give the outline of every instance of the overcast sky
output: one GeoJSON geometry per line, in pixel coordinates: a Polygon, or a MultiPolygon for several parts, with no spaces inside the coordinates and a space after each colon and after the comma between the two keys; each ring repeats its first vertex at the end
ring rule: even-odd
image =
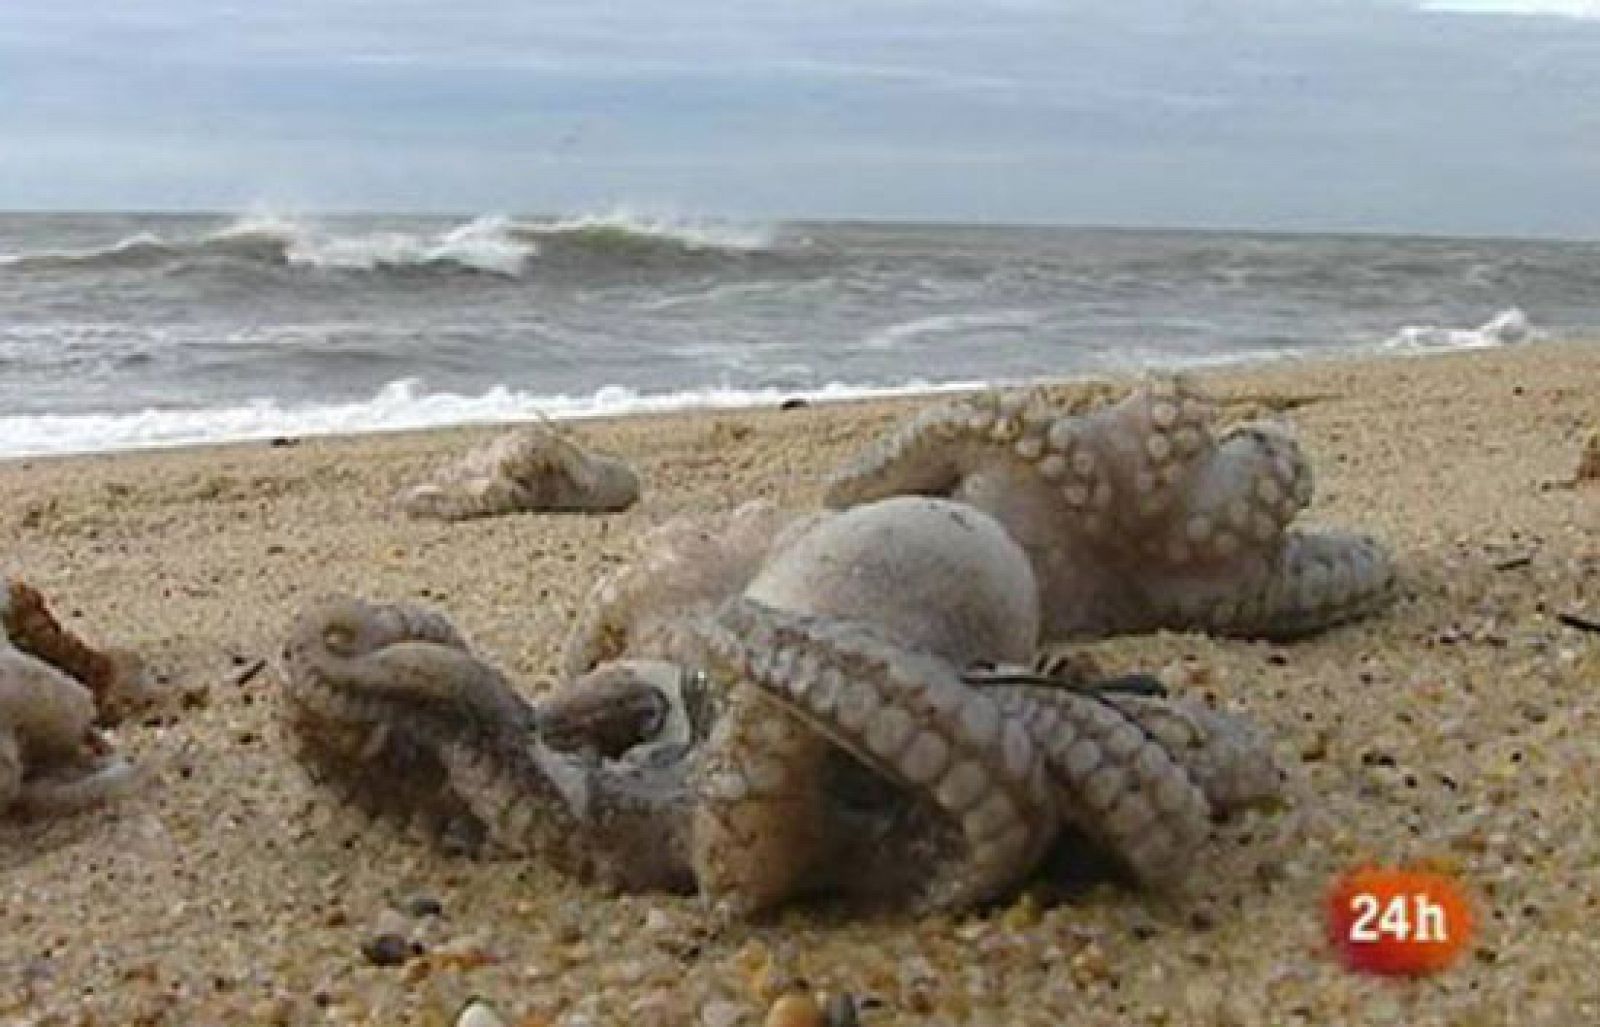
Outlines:
{"type": "Polygon", "coordinates": [[[1303,228],[1600,236],[1600,0],[724,0],[0,0],[0,209],[365,209],[567,213],[625,205],[648,211],[743,218],[822,217],[1303,228]]]}

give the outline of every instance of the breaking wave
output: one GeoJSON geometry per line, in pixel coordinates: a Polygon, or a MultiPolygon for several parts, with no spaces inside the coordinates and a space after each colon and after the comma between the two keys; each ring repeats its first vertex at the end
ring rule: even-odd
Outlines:
{"type": "Polygon", "coordinates": [[[208,259],[336,271],[375,271],[405,269],[436,269],[518,276],[548,247],[563,253],[580,250],[589,260],[637,256],[641,253],[740,254],[764,250],[773,242],[771,229],[645,216],[620,210],[559,220],[516,220],[502,216],[484,216],[431,233],[393,230],[344,231],[311,221],[271,214],[242,218],[224,228],[187,238],[167,238],[144,231],[99,248],[0,255],[0,268],[20,271],[134,269],[208,259]]]}
{"type": "Polygon", "coordinates": [[[419,379],[406,379],[388,383],[369,399],[338,403],[285,404],[268,398],[231,406],[194,409],[151,409],[129,414],[54,414],[0,417],[0,458],[143,449],[304,436],[356,434],[526,420],[538,417],[565,419],[698,409],[729,409],[774,406],[787,400],[826,402],[967,390],[981,387],[975,382],[936,384],[912,382],[897,386],[828,385],[812,390],[712,387],[662,393],[643,393],[621,386],[605,386],[588,395],[538,395],[497,385],[478,395],[425,391],[419,379]]]}
{"type": "Polygon", "coordinates": [[[1381,344],[1384,350],[1405,352],[1488,349],[1540,340],[1545,334],[1533,327],[1522,309],[1512,307],[1501,311],[1488,321],[1475,328],[1455,328],[1433,325],[1405,325],[1381,344]]]}
{"type": "Polygon", "coordinates": [[[722,251],[732,253],[756,252],[770,248],[774,242],[774,232],[770,227],[662,217],[638,213],[624,208],[617,208],[607,212],[545,222],[519,222],[513,228],[514,236],[536,242],[562,239],[588,243],[594,246],[636,249],[659,247],[689,251],[722,251]]]}

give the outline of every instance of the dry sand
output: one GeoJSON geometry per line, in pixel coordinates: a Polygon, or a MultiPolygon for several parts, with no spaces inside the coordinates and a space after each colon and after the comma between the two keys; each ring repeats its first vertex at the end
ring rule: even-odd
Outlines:
{"type": "Polygon", "coordinates": [[[813,907],[712,937],[689,898],[602,895],[533,865],[456,860],[338,807],[291,765],[275,723],[276,666],[240,684],[241,668],[274,655],[291,615],[311,597],[336,590],[435,603],[532,692],[553,672],[559,642],[587,588],[663,518],[766,495],[797,509],[816,504],[823,474],[915,402],[630,419],[581,426],[580,438],[635,460],[648,490],[634,511],[605,517],[521,515],[451,526],[403,520],[388,505],[396,488],[488,433],[486,429],[0,464],[0,532],[5,560],[87,636],[138,646],[184,699],[116,734],[146,776],[136,795],[106,810],[44,824],[0,823],[0,1023],[442,1023],[471,995],[487,996],[510,1022],[759,1023],[771,991],[789,976],[867,999],[863,1023],[1600,1023],[1600,636],[1558,623],[1563,610],[1600,618],[1600,485],[1563,488],[1600,416],[1600,345],[1574,344],[1441,357],[1283,365],[1207,376],[1241,414],[1282,407],[1299,425],[1319,478],[1310,519],[1363,526],[1385,536],[1398,554],[1406,587],[1388,614],[1294,646],[1176,634],[1120,639],[1090,647],[1109,666],[1161,669],[1174,686],[1205,691],[1268,724],[1295,779],[1291,808],[1228,828],[1197,858],[1193,885],[1174,901],[1107,886],[1043,910],[1030,900],[974,918],[920,920],[813,907]],[[1320,904],[1335,873],[1369,859],[1438,861],[1468,882],[1483,924],[1467,956],[1445,974],[1409,984],[1358,977],[1341,970],[1324,943],[1320,904]],[[401,922],[435,949],[402,969],[371,966],[358,948],[379,926],[401,922]],[[421,895],[438,901],[443,915],[409,920],[385,909],[421,895]]]}

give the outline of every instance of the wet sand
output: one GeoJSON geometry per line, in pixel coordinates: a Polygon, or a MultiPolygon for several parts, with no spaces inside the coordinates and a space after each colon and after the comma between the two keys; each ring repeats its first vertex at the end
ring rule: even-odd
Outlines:
{"type": "Polygon", "coordinates": [[[827,470],[917,405],[917,401],[636,418],[578,425],[579,440],[629,457],[646,480],[643,502],[619,516],[519,515],[453,525],[411,521],[392,512],[391,495],[492,428],[0,464],[0,529],[7,567],[44,591],[65,620],[91,638],[138,647],[166,680],[162,706],[114,735],[145,775],[134,795],[104,810],[42,824],[0,819],[0,1023],[448,1023],[468,996],[486,996],[510,1023],[760,1023],[773,992],[792,979],[865,1000],[862,1023],[1579,1023],[1600,1019],[1600,635],[1560,623],[1563,612],[1600,620],[1600,485],[1570,486],[1586,437],[1600,429],[1600,344],[1572,344],[1436,357],[1290,364],[1204,374],[1236,418],[1280,409],[1298,424],[1318,478],[1309,520],[1365,527],[1396,551],[1405,586],[1387,614],[1293,645],[1162,634],[1086,646],[1105,666],[1159,670],[1174,688],[1207,693],[1267,725],[1293,778],[1290,807],[1221,828],[1184,892],[1168,899],[1104,885],[1061,905],[1019,902],[975,917],[917,919],[814,905],[791,909],[771,922],[711,935],[690,898],[603,895],[531,864],[455,859],[340,807],[292,765],[276,724],[277,650],[291,615],[314,596],[337,591],[434,603],[531,693],[548,686],[562,638],[591,582],[629,554],[639,534],[668,517],[764,496],[798,510],[816,505],[827,470]],[[1482,924],[1462,961],[1441,976],[1402,984],[1349,974],[1331,956],[1322,928],[1322,899],[1338,871],[1368,860],[1431,861],[1466,881],[1482,924]],[[432,954],[399,967],[372,966],[360,945],[385,926],[417,935],[432,954]],[[437,917],[393,912],[420,897],[438,902],[437,917]]]}

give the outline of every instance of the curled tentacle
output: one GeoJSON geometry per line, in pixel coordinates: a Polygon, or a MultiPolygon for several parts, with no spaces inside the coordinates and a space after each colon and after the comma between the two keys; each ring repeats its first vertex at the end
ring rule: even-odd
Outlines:
{"type": "Polygon", "coordinates": [[[983,497],[986,489],[970,479],[986,476],[1025,481],[1050,498],[1057,530],[1099,540],[1116,531],[1143,531],[1149,519],[1167,510],[1179,495],[1191,467],[1210,447],[1214,408],[1185,377],[1151,380],[1119,403],[1085,406],[1056,404],[1036,392],[991,393],[930,408],[877,443],[832,477],[825,500],[837,509],[903,493],[983,497]]]}
{"type": "Polygon", "coordinates": [[[1270,560],[1247,554],[1230,575],[1214,574],[1161,580],[1146,587],[1151,617],[1161,625],[1199,629],[1218,634],[1286,640],[1303,636],[1376,612],[1393,599],[1395,578],[1392,560],[1385,548],[1371,537],[1343,531],[1309,532],[1290,531],[1270,560]]]}
{"type": "Polygon", "coordinates": [[[572,686],[540,700],[536,716],[538,737],[556,751],[586,753],[613,759],[659,735],[671,713],[668,695],[626,664],[607,663],[590,672],[572,686]]]}
{"type": "Polygon", "coordinates": [[[492,667],[472,655],[454,629],[438,615],[412,606],[371,604],[342,598],[311,609],[298,618],[286,651],[286,717],[300,759],[315,776],[340,784],[352,800],[377,811],[424,817],[429,826],[469,845],[542,857],[562,869],[624,887],[685,887],[687,874],[684,844],[673,825],[682,820],[682,775],[674,767],[636,771],[553,752],[537,741],[534,710],[492,667]]]}
{"type": "Polygon", "coordinates": [[[1014,420],[1028,404],[1027,398],[1002,398],[1002,393],[992,392],[925,409],[906,424],[882,438],[830,477],[824,500],[830,508],[841,509],[897,495],[948,496],[974,462],[1015,432],[1014,420]]]}
{"type": "Polygon", "coordinates": [[[1108,693],[1105,699],[1156,739],[1197,784],[1216,815],[1276,801],[1282,796],[1285,773],[1273,754],[1271,745],[1256,726],[1242,718],[1221,712],[1192,699],[1142,696],[1125,693],[1108,693]]]}
{"type": "Polygon", "coordinates": [[[1070,511],[1069,518],[1091,533],[1103,529],[1114,494],[1101,462],[1086,441],[1082,407],[1055,405],[1039,393],[995,391],[924,409],[906,424],[874,444],[831,477],[824,498],[830,508],[841,509],[899,495],[960,496],[963,483],[977,473],[1012,473],[1035,482],[1070,511]]]}
{"type": "MultiPolygon", "coordinates": [[[[480,748],[516,762],[519,727],[532,719],[528,708],[490,668],[474,659],[451,624],[433,611],[409,605],[382,605],[338,598],[307,610],[298,617],[285,650],[285,718],[297,757],[314,779],[333,785],[345,799],[371,812],[410,820],[460,846],[474,849],[506,842],[488,838],[488,828],[453,785],[445,751],[459,739],[470,739],[480,748]]],[[[531,766],[524,768],[537,794],[550,791],[531,766]]]]}
{"type": "Polygon", "coordinates": [[[1021,724],[1003,717],[997,700],[964,684],[953,666],[941,658],[902,649],[861,625],[781,611],[738,597],[700,627],[719,673],[748,684],[779,701],[788,712],[883,776],[928,803],[959,829],[961,844],[933,868],[924,898],[935,907],[960,907],[989,900],[1016,884],[1034,865],[1059,828],[1054,796],[1038,746],[1021,724]]]}
{"type": "Polygon", "coordinates": [[[1022,723],[1045,751],[1065,819],[1123,861],[1146,883],[1165,884],[1182,878],[1193,850],[1209,832],[1210,808],[1200,783],[1162,737],[1154,734],[1122,704],[1125,696],[1101,695],[1088,690],[1005,686],[994,691],[1008,717],[1022,723]]]}
{"type": "Polygon", "coordinates": [[[600,512],[624,510],[638,500],[640,487],[637,475],[622,459],[586,452],[560,432],[542,422],[501,436],[470,452],[458,462],[440,470],[432,481],[403,489],[397,498],[400,507],[413,516],[453,521],[525,511],[575,511],[600,512]]]}
{"type": "Polygon", "coordinates": [[[664,761],[681,758],[706,739],[718,714],[718,700],[703,675],[668,660],[628,658],[604,664],[536,704],[536,727],[539,739],[545,746],[560,752],[588,754],[598,758],[664,761]]]}
{"type": "Polygon", "coordinates": [[[1060,799],[1066,820],[1128,863],[1140,878],[1159,883],[1181,877],[1185,850],[1205,837],[1207,817],[1278,799],[1284,778],[1268,743],[1252,724],[1189,699],[1171,698],[1159,679],[1141,673],[1107,678],[1090,662],[1070,653],[1043,653],[1032,667],[972,667],[962,674],[968,684],[994,692],[1008,712],[1028,725],[1049,754],[1051,769],[1063,789],[1060,799]],[[1130,724],[1146,737],[1139,745],[1130,724]],[[1162,751],[1141,751],[1147,745],[1162,751]]]}
{"type": "Polygon", "coordinates": [[[698,889],[719,915],[732,918],[753,916],[807,889],[827,861],[837,841],[824,788],[830,741],[746,683],[732,687],[704,748],[693,782],[695,798],[692,857],[698,889]]]}

